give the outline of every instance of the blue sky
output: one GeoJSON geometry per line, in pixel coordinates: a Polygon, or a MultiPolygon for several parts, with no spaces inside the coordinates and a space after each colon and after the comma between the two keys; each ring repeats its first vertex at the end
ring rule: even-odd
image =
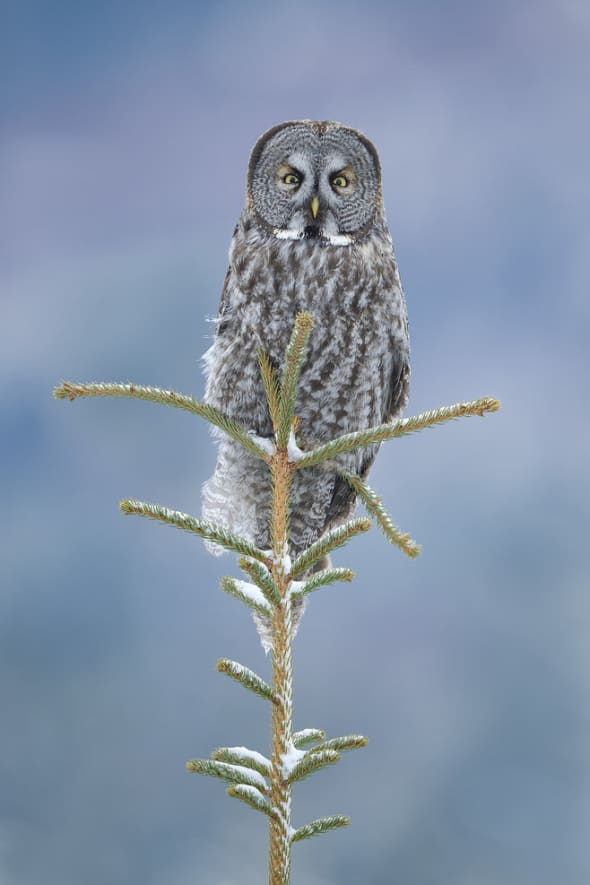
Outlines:
{"type": "Polygon", "coordinates": [[[221,574],[236,572],[230,557],[216,561],[191,537],[119,515],[117,501],[132,496],[199,513],[200,487],[215,463],[206,428],[186,415],[132,402],[54,403],[49,390],[63,378],[133,380],[203,395],[201,366],[226,269],[229,239],[242,204],[248,152],[262,130],[286,118],[338,119],[366,132],[382,154],[385,200],[410,311],[413,375],[409,412],[492,393],[504,402],[499,415],[454,424],[384,446],[371,478],[397,521],[424,545],[422,558],[405,562],[375,531],[337,556],[359,574],[355,584],[314,595],[296,641],[296,727],[322,726],[332,734],[367,733],[370,746],[295,790],[294,825],[325,813],[350,813],[351,828],[295,847],[292,881],[315,885],[405,882],[426,885],[585,885],[590,878],[588,773],[588,502],[587,331],[588,327],[590,11],[583,0],[475,4],[466,2],[180,3],[37,3],[7,5],[0,41],[6,75],[0,83],[0,380],[3,404],[0,599],[0,885],[189,885],[255,885],[266,876],[266,831],[258,816],[225,797],[222,785],[187,775],[183,763],[220,745],[246,744],[265,753],[270,731],[266,707],[214,672],[217,658],[231,656],[267,676],[269,667],[247,614],[216,588],[221,574]]]}

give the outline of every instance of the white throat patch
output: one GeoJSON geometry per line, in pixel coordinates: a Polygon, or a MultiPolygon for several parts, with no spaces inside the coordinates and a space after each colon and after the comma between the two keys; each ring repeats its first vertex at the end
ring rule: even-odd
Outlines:
{"type": "MultiPolygon", "coordinates": [[[[319,237],[320,243],[341,246],[350,246],[354,241],[350,235],[334,234],[323,234],[319,237]]],[[[304,232],[290,229],[280,229],[278,228],[273,230],[273,235],[277,238],[283,240],[300,240],[305,238],[304,232]]]]}
{"type": "Polygon", "coordinates": [[[284,240],[295,240],[302,239],[304,236],[303,232],[289,229],[277,229],[279,228],[273,230],[273,234],[276,238],[284,240]]]}

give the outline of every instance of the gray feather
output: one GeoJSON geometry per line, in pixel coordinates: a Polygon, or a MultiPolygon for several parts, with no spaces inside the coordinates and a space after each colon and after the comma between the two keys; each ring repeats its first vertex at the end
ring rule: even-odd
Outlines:
{"type": "MultiPolygon", "coordinates": [[[[264,349],[281,372],[284,354],[297,312],[309,311],[315,318],[296,400],[300,443],[305,449],[343,434],[397,418],[407,404],[409,389],[409,337],[405,302],[394,252],[381,203],[380,170],[364,141],[359,141],[357,158],[351,129],[334,124],[297,123],[278,128],[263,136],[255,149],[249,172],[248,200],[234,233],[214,341],[205,358],[208,375],[205,400],[261,436],[273,435],[256,353],[264,349]],[[324,200],[322,227],[309,237],[309,198],[293,199],[292,219],[282,217],[278,232],[262,217],[274,199],[276,157],[306,167],[309,177],[317,176],[314,192],[324,200]],[[357,228],[352,204],[344,211],[341,201],[322,190],[323,163],[328,167],[340,153],[347,166],[358,165],[357,180],[364,174],[363,190],[372,205],[359,207],[357,228]],[[259,196],[265,180],[257,165],[270,163],[265,193],[259,196]],[[312,137],[301,138],[301,128],[310,129],[312,137]],[[331,136],[328,148],[321,139],[331,136]],[[279,133],[280,148],[273,143],[279,133]],[[338,149],[340,128],[343,146],[338,149]],[[257,190],[250,187],[255,177],[257,190]]],[[[245,536],[264,549],[270,548],[270,491],[268,467],[228,438],[220,438],[217,467],[203,491],[203,515],[245,536]]],[[[292,555],[296,556],[329,528],[345,520],[354,507],[354,497],[345,482],[329,470],[313,468],[296,473],[293,485],[290,522],[292,555]]],[[[339,457],[346,469],[365,477],[379,448],[375,446],[339,457]]]]}

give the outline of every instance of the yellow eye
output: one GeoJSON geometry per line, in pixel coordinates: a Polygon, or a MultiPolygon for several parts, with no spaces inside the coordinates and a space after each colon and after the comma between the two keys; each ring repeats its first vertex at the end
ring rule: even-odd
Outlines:
{"type": "Polygon", "coordinates": [[[348,179],[343,175],[337,175],[332,178],[331,181],[332,186],[339,188],[346,188],[348,185],[348,179]]]}
{"type": "Polygon", "coordinates": [[[293,173],[288,173],[283,177],[283,181],[286,185],[293,186],[298,186],[300,183],[300,177],[293,173]]]}

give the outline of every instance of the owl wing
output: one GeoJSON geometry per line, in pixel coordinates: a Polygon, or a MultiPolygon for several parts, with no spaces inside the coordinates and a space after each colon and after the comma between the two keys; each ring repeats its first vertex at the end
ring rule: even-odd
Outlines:
{"type": "Polygon", "coordinates": [[[382,422],[394,421],[403,411],[408,403],[409,393],[410,367],[407,347],[402,350],[398,348],[394,352],[394,360],[384,401],[385,405],[382,422]]]}
{"type": "Polygon", "coordinates": [[[227,328],[228,324],[228,319],[226,315],[229,310],[229,299],[230,295],[229,290],[229,284],[231,273],[231,267],[228,267],[222,290],[218,316],[215,329],[215,335],[217,336],[222,335],[227,328]]]}
{"type": "MultiPolygon", "coordinates": [[[[381,417],[381,422],[385,423],[398,417],[405,407],[408,401],[410,368],[407,350],[401,350],[397,348],[394,352],[394,361],[388,384],[385,390],[383,413],[381,417]]],[[[324,531],[328,530],[331,525],[347,518],[353,508],[356,497],[346,480],[342,476],[336,475],[331,501],[327,512],[324,531]]],[[[366,478],[375,459],[379,446],[373,446],[365,450],[366,455],[360,465],[358,474],[362,479],[366,478]]]]}

